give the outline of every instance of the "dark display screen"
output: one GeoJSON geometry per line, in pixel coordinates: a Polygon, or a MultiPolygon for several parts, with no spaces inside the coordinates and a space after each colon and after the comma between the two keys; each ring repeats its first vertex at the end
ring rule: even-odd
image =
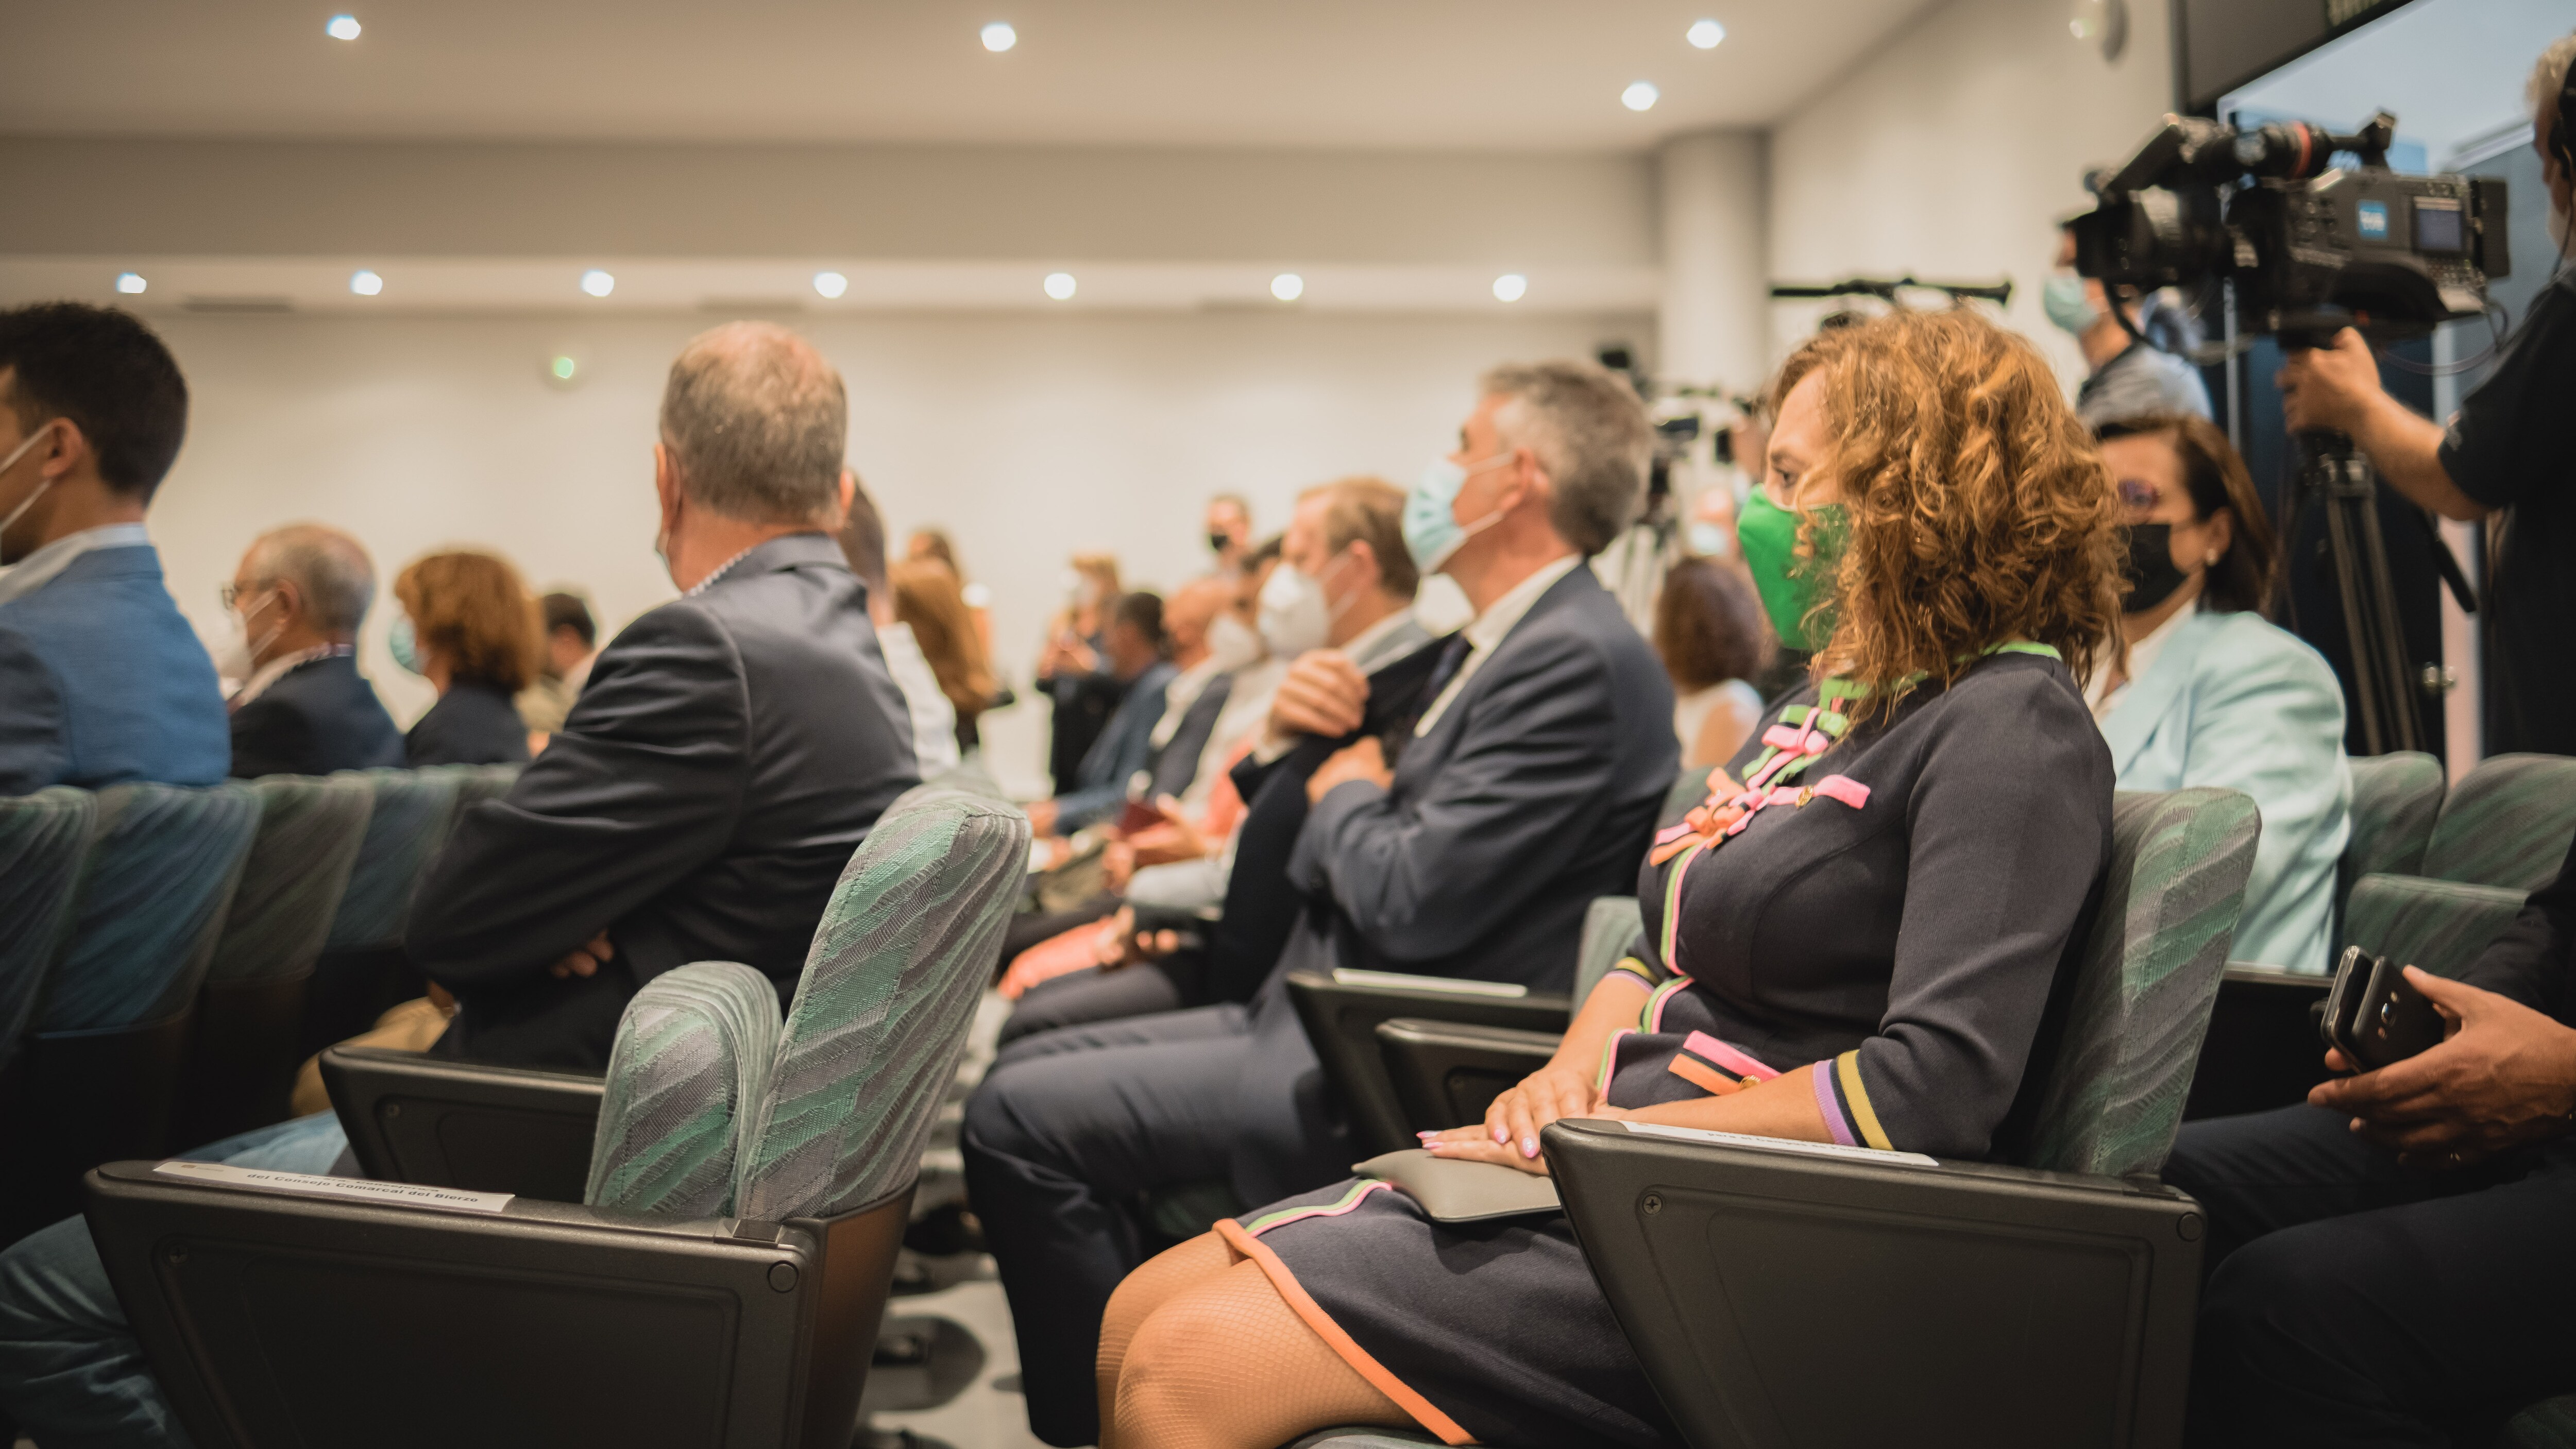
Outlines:
{"type": "Polygon", "coordinates": [[[2464,212],[2456,206],[2429,206],[2419,202],[2413,211],[2414,245],[2418,251],[2460,252],[2465,250],[2464,212]]]}

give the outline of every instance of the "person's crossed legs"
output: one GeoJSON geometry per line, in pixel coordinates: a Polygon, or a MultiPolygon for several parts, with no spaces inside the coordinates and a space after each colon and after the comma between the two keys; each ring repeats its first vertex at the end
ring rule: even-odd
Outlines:
{"type": "MultiPolygon", "coordinates": [[[[28,1236],[0,1253],[0,1405],[45,1449],[184,1449],[191,1442],[164,1398],[107,1275],[84,1218],[74,1216],[28,1236]]],[[[185,1155],[188,1159],[318,1175],[330,1171],[348,1145],[335,1117],[326,1112],[236,1136],[185,1155]]]]}
{"type": "Polygon", "coordinates": [[[2438,1445],[2484,1442],[2515,1409],[2576,1387],[2576,1189],[2576,1147],[2564,1144],[2532,1160],[2441,1175],[2411,1171],[2351,1133],[2339,1113],[2301,1106],[2186,1126],[2163,1177],[2200,1200],[2211,1222],[2211,1270],[2200,1310],[2192,1387],[2191,1440],[2195,1445],[2438,1445]]]}

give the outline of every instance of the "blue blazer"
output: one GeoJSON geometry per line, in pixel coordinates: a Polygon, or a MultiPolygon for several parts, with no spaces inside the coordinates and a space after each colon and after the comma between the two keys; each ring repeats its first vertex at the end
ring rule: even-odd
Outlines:
{"type": "Polygon", "coordinates": [[[1132,680],[1117,708],[1080,763],[1075,788],[1058,796],[1057,831],[1065,834],[1115,818],[1124,805],[1128,784],[1133,774],[1148,769],[1152,761],[1151,733],[1164,713],[1168,685],[1178,671],[1167,662],[1157,662],[1132,680]]]}
{"type": "Polygon", "coordinates": [[[43,586],[0,605],[0,795],[27,794],[57,783],[91,789],[132,781],[207,787],[225,778],[231,756],[228,722],[213,664],[165,588],[156,551],[148,545],[124,545],[83,552],[43,586]]]}
{"type": "Polygon", "coordinates": [[[2352,782],[2342,746],[2346,720],[2338,682],[2321,655],[2298,638],[2249,612],[2202,612],[2187,619],[2101,724],[2123,790],[2159,791],[2206,786],[2236,789],[2252,797],[2261,815],[2257,852],[2230,958],[2319,974],[2328,971],[2337,862],[2348,840],[2352,782]]]}

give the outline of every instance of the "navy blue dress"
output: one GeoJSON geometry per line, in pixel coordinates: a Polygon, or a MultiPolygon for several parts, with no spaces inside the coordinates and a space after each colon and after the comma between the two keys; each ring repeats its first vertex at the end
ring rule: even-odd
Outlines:
{"type": "MultiPolygon", "coordinates": [[[[2069,673],[2051,654],[1997,653],[1948,686],[1916,689],[1888,720],[1848,729],[1812,685],[1784,701],[1726,772],[1761,803],[1716,835],[1683,827],[1659,837],[1639,880],[1646,934],[1601,990],[1634,992],[1638,1023],[1610,1040],[1601,1067],[1610,1103],[1628,1109],[1738,1090],[1750,1079],[1803,1074],[1838,1141],[1970,1160],[1995,1155],[2056,975],[2082,944],[2091,889],[2109,857],[2112,762],[2069,673]]],[[[1218,1225],[1235,1251],[1260,1263],[1284,1297],[1344,1358],[1445,1442],[1540,1446],[1666,1446],[1678,1441],[1560,1214],[1451,1225],[1432,1222],[1392,1185],[1356,1179],[1218,1225]]]]}
{"type": "Polygon", "coordinates": [[[407,761],[413,768],[450,764],[472,765],[522,763],[528,761],[527,732],[510,692],[486,681],[458,679],[427,713],[414,723],[404,740],[407,761]]]}

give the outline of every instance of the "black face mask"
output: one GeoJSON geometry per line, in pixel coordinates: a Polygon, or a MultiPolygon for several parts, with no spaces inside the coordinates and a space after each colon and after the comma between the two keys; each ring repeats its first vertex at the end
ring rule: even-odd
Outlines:
{"type": "Polygon", "coordinates": [[[2170,550],[2170,523],[2142,523],[2129,526],[2129,557],[2124,572],[2126,582],[2122,602],[2123,612],[2136,613],[2151,610],[2166,601],[2189,577],[2173,563],[2170,550]]]}
{"type": "Polygon", "coordinates": [[[1218,532],[1211,532],[1208,536],[1208,543],[1211,550],[1219,554],[1224,554],[1232,547],[1233,541],[1229,534],[1218,532]]]}

